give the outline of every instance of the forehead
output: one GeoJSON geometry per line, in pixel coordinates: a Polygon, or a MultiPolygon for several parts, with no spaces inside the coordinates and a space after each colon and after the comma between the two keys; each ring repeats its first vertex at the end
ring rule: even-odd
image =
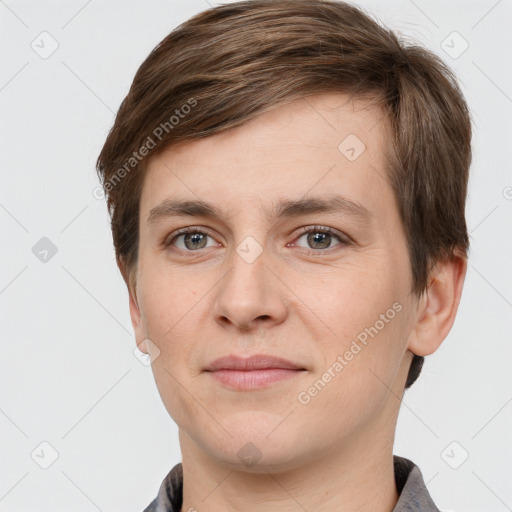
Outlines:
{"type": "Polygon", "coordinates": [[[245,124],[205,138],[187,141],[169,147],[149,161],[145,174],[141,202],[141,220],[145,222],[156,205],[167,199],[191,200],[217,205],[217,210],[242,211],[254,203],[268,203],[267,214],[284,199],[324,196],[337,193],[372,212],[391,192],[387,180],[385,157],[386,139],[388,135],[387,119],[382,110],[370,100],[352,99],[342,94],[324,94],[302,98],[274,108],[258,116],[245,124]]]}

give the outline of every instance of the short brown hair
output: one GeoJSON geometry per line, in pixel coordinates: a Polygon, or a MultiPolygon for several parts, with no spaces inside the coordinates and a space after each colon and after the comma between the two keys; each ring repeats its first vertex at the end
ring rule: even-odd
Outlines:
{"type": "MultiPolygon", "coordinates": [[[[107,199],[117,260],[127,284],[134,287],[138,253],[139,202],[145,169],[150,158],[176,142],[209,136],[248,122],[258,114],[289,101],[309,95],[331,92],[346,93],[357,98],[368,97],[376,101],[387,115],[392,136],[389,142],[387,177],[394,191],[406,235],[413,277],[412,293],[421,294],[426,290],[430,271],[435,263],[456,253],[467,255],[469,243],[465,218],[465,204],[471,153],[471,123],[469,111],[455,76],[442,60],[421,46],[405,42],[354,5],[335,0],[246,0],[212,8],[198,14],[176,28],[156,46],[139,68],[98,158],[96,167],[107,199]]],[[[423,357],[414,355],[405,387],[410,387],[420,373],[423,357]]]]}

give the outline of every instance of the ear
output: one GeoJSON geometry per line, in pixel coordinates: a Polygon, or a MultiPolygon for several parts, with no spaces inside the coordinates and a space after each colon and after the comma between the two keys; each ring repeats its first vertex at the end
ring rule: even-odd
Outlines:
{"type": "Polygon", "coordinates": [[[458,254],[438,262],[430,277],[430,281],[426,291],[421,296],[418,302],[417,318],[415,327],[409,340],[408,349],[415,354],[421,356],[427,356],[436,351],[447,336],[453,325],[460,301],[467,268],[467,256],[458,254]]]}
{"type": "Polygon", "coordinates": [[[144,353],[148,354],[148,349],[146,343],[146,336],[144,335],[144,331],[142,323],[142,317],[136,294],[136,288],[135,281],[130,274],[123,259],[118,257],[116,258],[118,267],[127,286],[129,297],[129,308],[132,325],[135,333],[136,341],[139,350],[144,353]]]}

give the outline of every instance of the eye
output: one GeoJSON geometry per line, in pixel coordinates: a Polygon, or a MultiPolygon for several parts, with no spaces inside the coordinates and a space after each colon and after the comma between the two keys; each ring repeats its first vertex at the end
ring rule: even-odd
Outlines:
{"type": "MultiPolygon", "coordinates": [[[[304,248],[307,253],[318,254],[339,245],[349,245],[351,241],[349,237],[324,226],[312,226],[303,228],[295,242],[286,245],[291,246],[296,246],[304,248]],[[306,246],[300,244],[301,239],[305,239],[306,246]],[[337,243],[332,242],[337,241],[337,243]]],[[[214,240],[212,235],[206,230],[192,226],[185,228],[179,230],[163,242],[164,247],[172,246],[179,252],[191,255],[209,247],[218,247],[220,244],[214,240]],[[212,240],[208,246],[208,237],[212,240]]]]}
{"type": "MultiPolygon", "coordinates": [[[[346,245],[350,243],[349,239],[341,234],[339,234],[330,228],[319,226],[315,226],[313,227],[307,227],[303,229],[301,235],[293,245],[296,245],[298,241],[305,238],[306,242],[311,249],[307,252],[317,252],[322,250],[329,249],[333,247],[332,243],[334,238],[340,242],[334,245],[346,245]]],[[[300,245],[299,245],[301,247],[305,247],[300,245]]]]}
{"type": "Polygon", "coordinates": [[[210,245],[207,245],[207,237],[212,238],[208,232],[193,227],[189,227],[179,230],[168,242],[164,242],[166,246],[174,246],[181,251],[186,252],[194,252],[201,249],[218,245],[215,241],[210,245]]]}

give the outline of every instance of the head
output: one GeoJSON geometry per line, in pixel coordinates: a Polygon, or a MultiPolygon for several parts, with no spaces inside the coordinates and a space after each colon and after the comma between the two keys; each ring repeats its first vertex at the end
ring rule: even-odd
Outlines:
{"type": "MultiPolygon", "coordinates": [[[[471,154],[471,127],[469,111],[454,76],[439,58],[420,46],[406,43],[357,8],[343,2],[315,0],[256,0],[220,6],[201,13],[176,28],[155,48],[139,68],[98,159],[97,169],[107,196],[117,261],[128,287],[132,320],[140,348],[160,351],[152,367],[163,402],[179,426],[202,447],[217,446],[219,459],[226,454],[228,443],[252,426],[251,435],[274,454],[283,453],[300,432],[323,429],[322,447],[327,450],[334,441],[345,441],[355,432],[396,421],[398,396],[417,379],[425,356],[437,350],[453,324],[463,285],[469,243],[465,219],[465,202],[471,154]],[[263,353],[289,358],[305,368],[298,377],[267,390],[244,394],[213,385],[205,368],[216,356],[263,353]],[[270,440],[266,435],[292,407],[298,411],[270,440]],[[334,420],[327,425],[319,413],[332,407],[334,420]],[[214,415],[223,426],[206,426],[214,415]],[[191,227],[189,234],[177,231],[191,227]]],[[[304,458],[318,449],[313,440],[304,449],[304,458]]]]}

